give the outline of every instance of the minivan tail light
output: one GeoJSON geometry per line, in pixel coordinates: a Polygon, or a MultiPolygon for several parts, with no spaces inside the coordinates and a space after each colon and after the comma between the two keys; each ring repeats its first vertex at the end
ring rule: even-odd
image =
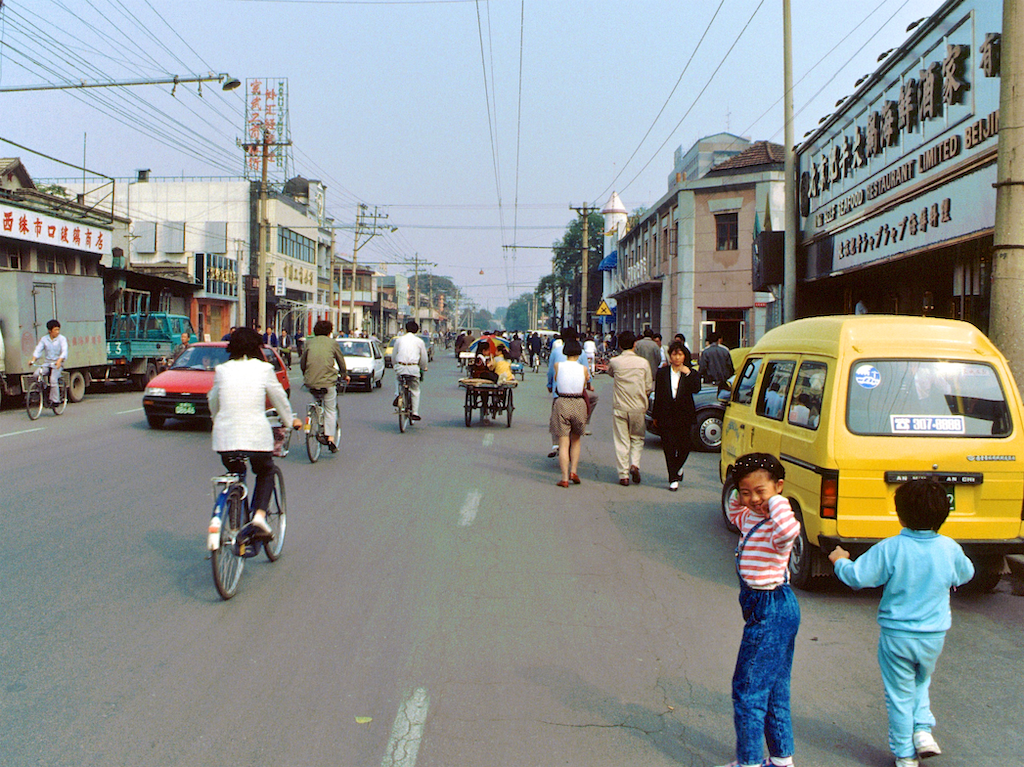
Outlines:
{"type": "Polygon", "coordinates": [[[837,519],[838,490],[838,478],[827,478],[823,477],[821,481],[820,498],[820,517],[827,519],[837,519]]]}

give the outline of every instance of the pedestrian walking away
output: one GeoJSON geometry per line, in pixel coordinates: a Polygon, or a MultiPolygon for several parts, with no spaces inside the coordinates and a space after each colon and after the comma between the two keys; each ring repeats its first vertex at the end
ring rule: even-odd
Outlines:
{"type": "Polygon", "coordinates": [[[638,485],[641,481],[640,465],[646,434],[644,415],[648,405],[648,395],[654,387],[650,364],[634,352],[635,336],[631,331],[624,331],[619,336],[619,345],[622,353],[610,360],[608,366],[608,373],[614,381],[613,404],[613,440],[619,485],[628,486],[631,480],[638,485]]]}
{"type": "Polygon", "coordinates": [[[700,353],[699,364],[703,381],[716,384],[720,388],[724,388],[727,384],[728,379],[734,374],[734,368],[728,348],[721,344],[722,338],[721,333],[714,332],[708,335],[708,346],[700,353]]]}
{"type": "Polygon", "coordinates": [[[889,743],[897,767],[917,767],[919,759],[941,754],[941,750],[932,734],[936,721],[930,707],[929,690],[932,674],[951,624],[950,589],[967,583],[974,575],[974,567],[957,541],[937,533],[949,514],[949,501],[943,486],[931,479],[919,479],[903,483],[895,492],[896,513],[903,528],[899,534],[879,542],[852,562],[848,552],[837,546],[829,556],[837,577],[853,589],[883,586],[877,619],[880,626],[878,654],[889,722],[889,743]]]}
{"type": "Polygon", "coordinates": [[[656,372],[661,365],[661,351],[660,347],[653,339],[654,334],[650,328],[646,328],[641,339],[635,341],[634,351],[639,356],[648,361],[650,369],[652,380],[656,372]]]}
{"type": "Polygon", "coordinates": [[[732,477],[736,488],[728,498],[727,517],[741,531],[735,557],[740,586],[739,600],[745,624],[732,682],[733,713],[736,736],[736,759],[724,767],[792,767],[795,749],[790,706],[790,683],[795,641],[800,621],[799,605],[788,581],[788,560],[801,529],[788,500],[782,493],[785,471],[778,459],[766,453],[752,453],[740,457],[734,465],[732,477]],[[769,754],[767,761],[762,760],[766,741],[769,754]]]}
{"type": "Polygon", "coordinates": [[[580,441],[586,426],[587,410],[584,392],[589,382],[589,369],[579,362],[583,347],[573,338],[565,342],[562,350],[565,354],[565,359],[555,363],[553,388],[555,397],[553,403],[549,426],[552,437],[556,441],[561,472],[561,478],[557,485],[566,488],[572,483],[579,484],[578,467],[580,452],[580,441]]]}
{"type": "Polygon", "coordinates": [[[653,424],[659,433],[667,467],[669,490],[676,491],[683,479],[683,468],[690,451],[692,430],[695,419],[693,396],[700,388],[700,378],[698,372],[687,365],[688,357],[685,347],[681,341],[673,341],[669,347],[669,366],[660,368],[655,376],[654,391],[653,424]]]}

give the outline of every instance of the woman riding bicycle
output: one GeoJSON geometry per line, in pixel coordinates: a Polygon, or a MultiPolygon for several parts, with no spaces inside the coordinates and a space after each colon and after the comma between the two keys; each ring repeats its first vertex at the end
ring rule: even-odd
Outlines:
{"type": "Polygon", "coordinates": [[[207,397],[213,419],[212,446],[221,456],[222,463],[230,473],[244,474],[246,458],[250,462],[256,478],[251,504],[255,511],[251,523],[257,536],[267,540],[274,535],[266,519],[266,511],[273,489],[273,431],[265,414],[268,397],[284,424],[290,415],[292,428],[298,429],[303,423],[293,414],[285,391],[277,379],[272,365],[264,361],[261,351],[262,338],[256,331],[241,326],[231,333],[227,348],[230,359],[215,368],[215,382],[207,397]]]}

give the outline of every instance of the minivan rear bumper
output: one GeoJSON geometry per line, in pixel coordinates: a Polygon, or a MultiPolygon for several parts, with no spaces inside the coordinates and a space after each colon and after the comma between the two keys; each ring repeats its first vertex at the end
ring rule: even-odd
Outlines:
{"type": "MultiPolygon", "coordinates": [[[[1013,539],[981,540],[957,541],[971,559],[1000,557],[1010,554],[1024,554],[1024,537],[1013,539]]],[[[835,536],[818,535],[820,551],[827,556],[837,545],[850,552],[851,556],[857,556],[863,553],[878,541],[878,539],[866,539],[846,538],[835,536]]]]}

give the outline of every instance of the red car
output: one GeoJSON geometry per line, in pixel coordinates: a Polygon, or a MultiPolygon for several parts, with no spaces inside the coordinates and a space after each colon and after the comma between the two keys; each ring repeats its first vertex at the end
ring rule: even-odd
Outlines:
{"type": "MultiPolygon", "coordinates": [[[[214,368],[229,359],[226,342],[205,342],[191,345],[174,361],[170,368],[151,380],[144,391],[143,406],[148,424],[151,428],[160,429],[168,418],[209,420],[211,416],[207,396],[214,383],[214,368]]],[[[273,365],[276,375],[290,398],[290,386],[287,369],[277,351],[264,345],[261,349],[266,361],[273,365]]]]}

